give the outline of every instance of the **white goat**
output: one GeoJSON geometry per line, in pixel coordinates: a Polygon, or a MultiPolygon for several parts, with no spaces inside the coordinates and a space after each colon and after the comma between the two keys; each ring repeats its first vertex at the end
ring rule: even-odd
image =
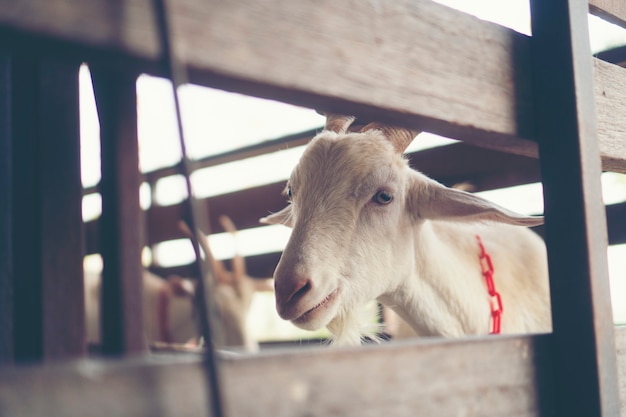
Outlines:
{"type": "Polygon", "coordinates": [[[402,154],[417,132],[371,123],[357,132],[347,132],[354,117],[330,115],[324,130],[312,140],[292,173],[285,191],[291,202],[286,208],[261,220],[266,223],[281,223],[294,228],[274,274],[277,310],[280,316],[301,328],[312,330],[327,326],[338,344],[359,345],[362,334],[358,308],[374,298],[391,307],[420,335],[456,336],[489,333],[493,310],[479,259],[479,236],[493,262],[495,286],[503,301],[502,333],[548,332],[551,328],[546,252],[542,239],[525,227],[542,224],[542,218],[519,215],[472,194],[446,187],[411,169],[402,154]]]}
{"type": "MultiPolygon", "coordinates": [[[[214,283],[215,298],[220,317],[223,340],[225,346],[241,346],[249,352],[256,352],[259,348],[258,344],[246,329],[247,316],[251,305],[254,293],[258,291],[273,291],[269,278],[265,279],[254,278],[248,275],[244,258],[237,253],[232,260],[232,271],[229,271],[221,261],[215,259],[212,254],[207,240],[203,234],[199,233],[198,238],[201,247],[211,261],[216,278],[214,283]]],[[[224,230],[235,236],[238,231],[229,216],[221,215],[219,220],[224,230]]],[[[191,233],[187,227],[181,225],[187,234],[191,237],[191,233]]]]}
{"type": "MultiPolygon", "coordinates": [[[[159,342],[183,344],[195,340],[199,337],[195,307],[195,281],[174,275],[164,279],[148,271],[144,271],[142,277],[143,291],[142,296],[144,324],[147,341],[151,344],[159,342]]],[[[268,291],[272,290],[269,280],[250,277],[247,273],[244,257],[236,253],[232,261],[233,271],[227,270],[222,261],[216,260],[211,256],[216,277],[214,288],[216,301],[220,316],[224,345],[230,347],[242,347],[248,351],[258,351],[258,344],[251,336],[246,328],[246,320],[255,291],[268,291]]],[[[100,274],[85,271],[85,301],[88,343],[100,344],[100,308],[101,278],[100,274]]],[[[237,231],[232,221],[226,216],[221,216],[220,221],[225,230],[235,235],[237,231]]],[[[202,234],[199,240],[205,253],[211,254],[209,244],[202,234]]],[[[185,233],[191,233],[186,228],[185,233]]]]}
{"type": "MultiPolygon", "coordinates": [[[[194,317],[194,285],[192,281],[174,276],[164,279],[148,271],[142,271],[142,301],[145,336],[148,342],[185,343],[196,338],[198,334],[194,317]]],[[[101,341],[100,324],[101,274],[90,271],[85,271],[84,281],[85,295],[85,308],[87,339],[88,344],[98,345],[101,341]]]]}

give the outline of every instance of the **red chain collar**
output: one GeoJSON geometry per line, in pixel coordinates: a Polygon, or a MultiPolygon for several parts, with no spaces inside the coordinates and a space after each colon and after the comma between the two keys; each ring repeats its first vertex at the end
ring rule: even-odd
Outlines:
{"type": "Polygon", "coordinates": [[[499,334],[501,331],[501,318],[503,311],[503,305],[500,293],[496,291],[493,278],[494,268],[489,254],[486,252],[480,236],[476,235],[477,240],[480,248],[479,260],[481,267],[483,276],[485,277],[488,293],[490,297],[490,303],[492,322],[492,329],[490,334],[499,334]]]}
{"type": "Polygon", "coordinates": [[[172,337],[169,328],[169,304],[171,292],[170,287],[165,280],[159,289],[157,303],[157,321],[159,332],[159,336],[161,341],[168,343],[172,343],[172,337]]]}

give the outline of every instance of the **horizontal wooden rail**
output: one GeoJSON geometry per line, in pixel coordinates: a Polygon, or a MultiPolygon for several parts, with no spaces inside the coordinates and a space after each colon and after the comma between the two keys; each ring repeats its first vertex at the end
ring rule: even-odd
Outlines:
{"type": "MultiPolygon", "coordinates": [[[[276,139],[264,141],[222,153],[190,161],[192,171],[215,166],[231,162],[262,155],[299,146],[304,145],[316,134],[317,129],[310,130],[280,137],[276,139]]],[[[147,172],[142,174],[142,180],[151,184],[155,184],[159,180],[166,177],[179,174],[181,171],[178,166],[171,166],[147,172]]],[[[84,194],[94,193],[98,191],[98,185],[84,188],[84,194]]]]}
{"type": "Polygon", "coordinates": [[[589,0],[590,12],[610,22],[626,28],[626,4],[620,0],[589,0]]]}
{"type": "MultiPolygon", "coordinates": [[[[261,416],[325,415],[366,416],[392,415],[397,416],[433,415],[530,416],[549,415],[551,408],[550,335],[472,338],[459,341],[437,339],[408,341],[354,349],[307,348],[272,351],[251,356],[224,356],[221,365],[228,415],[233,417],[254,415],[261,416]],[[272,384],[267,384],[267,375],[272,375],[272,384]]],[[[44,367],[0,368],[0,407],[5,415],[43,415],[54,417],[128,415],[131,409],[135,415],[182,416],[207,415],[207,406],[201,362],[195,357],[154,356],[115,362],[94,360],[44,367]]],[[[626,417],[626,327],[616,327],[616,337],[620,382],[621,414],[626,417]]]]}
{"type": "MultiPolygon", "coordinates": [[[[515,153],[535,155],[530,72],[529,37],[427,0],[402,0],[393,2],[371,3],[355,0],[343,2],[282,2],[271,0],[261,3],[251,0],[224,3],[216,0],[172,0],[173,25],[182,61],[188,66],[192,82],[308,106],[352,112],[367,117],[407,123],[432,132],[515,153]]],[[[0,34],[22,50],[79,55],[84,59],[104,59],[111,65],[131,65],[143,71],[158,74],[158,51],[150,0],[117,3],[106,0],[87,0],[77,3],[70,0],[23,0],[18,3],[2,0],[0,4],[0,34]]],[[[626,128],[626,71],[595,59],[595,92],[601,153],[606,170],[626,171],[626,147],[622,139],[626,128]]]]}

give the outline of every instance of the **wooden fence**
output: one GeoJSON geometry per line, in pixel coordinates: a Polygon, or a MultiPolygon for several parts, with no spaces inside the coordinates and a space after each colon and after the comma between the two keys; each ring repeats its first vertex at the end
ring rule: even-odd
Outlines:
{"type": "MultiPolygon", "coordinates": [[[[317,2],[173,0],[170,5],[177,53],[194,83],[416,127],[493,151],[538,159],[545,196],[545,235],[549,253],[554,330],[553,334],[417,341],[352,349],[299,349],[220,359],[219,373],[227,415],[423,415],[626,416],[626,329],[612,326],[606,252],[608,238],[624,227],[618,212],[601,204],[600,171],[626,172],[626,73],[623,68],[591,57],[586,26],[587,9],[625,27],[626,9],[620,2],[605,0],[534,0],[532,38],[426,0],[317,2]],[[607,233],[607,215],[613,232],[607,233]]],[[[145,351],[137,280],[143,231],[137,191],[141,178],[137,165],[135,77],[140,73],[163,74],[151,2],[147,1],[1,0],[0,9],[0,196],[0,232],[0,362],[0,414],[9,416],[134,415],[196,415],[210,411],[204,364],[199,357],[137,355],[145,351]],[[79,159],[77,72],[80,62],[90,63],[102,131],[102,182],[103,214],[99,231],[102,254],[110,268],[105,274],[105,301],[104,352],[119,359],[75,359],[85,355],[82,290],[82,255],[92,243],[83,237],[79,159]]]]}

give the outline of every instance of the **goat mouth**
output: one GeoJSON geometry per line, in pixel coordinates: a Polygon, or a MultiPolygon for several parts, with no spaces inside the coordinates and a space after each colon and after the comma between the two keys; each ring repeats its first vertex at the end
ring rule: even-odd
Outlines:
{"type": "Polygon", "coordinates": [[[298,324],[302,324],[307,322],[312,319],[317,312],[325,307],[335,299],[338,293],[338,289],[336,289],[323,299],[321,302],[298,317],[292,320],[293,323],[298,324]]]}

